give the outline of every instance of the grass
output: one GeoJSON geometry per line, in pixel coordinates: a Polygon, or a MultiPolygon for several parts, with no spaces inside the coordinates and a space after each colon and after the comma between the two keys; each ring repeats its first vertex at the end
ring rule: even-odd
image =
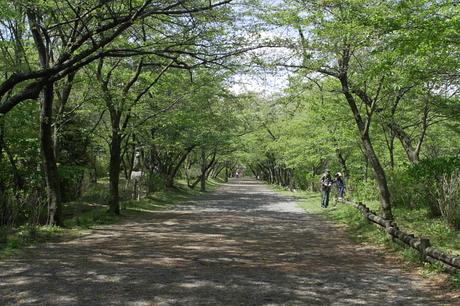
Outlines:
{"type": "Polygon", "coordinates": [[[124,187],[120,186],[122,197],[126,199],[120,202],[120,215],[107,214],[108,206],[104,204],[107,202],[108,185],[107,181],[102,180],[99,184],[91,186],[83,197],[77,201],[68,202],[63,204],[64,227],[60,227],[38,226],[26,225],[19,227],[0,227],[0,258],[4,256],[9,256],[19,253],[25,246],[32,246],[41,243],[56,242],[71,239],[80,235],[94,226],[104,224],[112,224],[128,216],[133,216],[166,209],[170,206],[178,203],[182,203],[194,196],[205,193],[210,193],[219,187],[223,183],[215,180],[207,180],[207,192],[202,192],[198,188],[192,189],[188,188],[186,182],[181,181],[177,182],[175,188],[161,190],[139,200],[130,200],[128,193],[124,187]]]}
{"type": "MultiPolygon", "coordinates": [[[[307,213],[319,215],[326,219],[333,222],[344,229],[348,237],[355,243],[359,243],[377,245],[383,246],[384,252],[388,255],[396,256],[415,267],[421,268],[424,275],[435,274],[439,275],[443,273],[439,265],[426,264],[422,265],[419,261],[419,254],[416,250],[406,247],[401,244],[394,242],[390,236],[385,232],[378,229],[378,227],[365,221],[360,212],[352,206],[332,200],[328,208],[326,209],[320,207],[321,198],[321,194],[301,191],[294,193],[285,190],[275,189],[279,192],[286,195],[295,197],[298,203],[307,213]]],[[[409,210],[401,208],[393,208],[393,214],[399,229],[407,234],[412,234],[416,237],[429,239],[432,246],[447,253],[456,255],[460,255],[460,232],[449,228],[444,224],[442,219],[433,219],[428,217],[428,212],[422,209],[416,210],[409,210]]],[[[446,283],[453,291],[460,291],[460,275],[448,275],[446,283]]],[[[379,202],[362,202],[373,211],[379,212],[379,202]]]]}

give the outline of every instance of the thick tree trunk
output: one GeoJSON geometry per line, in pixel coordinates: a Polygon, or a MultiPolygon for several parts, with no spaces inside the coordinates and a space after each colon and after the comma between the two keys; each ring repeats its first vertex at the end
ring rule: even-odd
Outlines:
{"type": "Polygon", "coordinates": [[[119,194],[119,181],[121,158],[121,137],[116,130],[112,135],[112,140],[110,146],[110,152],[109,175],[109,186],[110,190],[109,199],[109,208],[108,213],[111,213],[119,215],[120,213],[120,207],[119,203],[120,199],[119,194]]]}
{"type": "Polygon", "coordinates": [[[47,224],[51,226],[53,225],[62,226],[62,218],[61,197],[58,170],[54,153],[52,131],[53,131],[52,124],[53,91],[53,86],[49,83],[43,90],[40,98],[41,102],[40,130],[41,146],[44,166],[45,180],[47,188],[48,206],[48,217],[47,224]]]}
{"type": "Polygon", "coordinates": [[[340,71],[339,80],[342,86],[342,91],[352,111],[354,118],[359,130],[365,153],[375,173],[379,189],[380,203],[381,203],[380,208],[383,219],[389,220],[393,220],[393,217],[391,208],[390,195],[385,173],[373,148],[369,133],[369,128],[372,114],[376,104],[368,98],[364,93],[360,92],[358,95],[365,104],[369,106],[369,111],[367,121],[365,122],[362,117],[359,109],[354,98],[350,92],[349,88],[347,70],[348,72],[348,62],[350,58],[350,50],[344,49],[343,56],[340,62],[341,67],[340,71]]]}
{"type": "MultiPolygon", "coordinates": [[[[44,166],[45,181],[47,186],[48,206],[48,217],[47,224],[51,226],[54,225],[62,226],[61,197],[58,170],[56,162],[56,158],[53,147],[53,128],[52,130],[53,116],[54,84],[46,79],[40,80],[45,85],[41,91],[40,100],[41,113],[40,116],[40,132],[42,155],[44,166]]],[[[38,10],[33,7],[27,7],[27,14],[30,24],[31,30],[37,51],[40,68],[45,69],[49,69],[49,57],[50,51],[48,45],[44,39],[48,34],[46,29],[41,25],[41,17],[38,10]]]]}
{"type": "Polygon", "coordinates": [[[393,220],[393,217],[391,209],[390,195],[386,178],[386,176],[383,169],[373,148],[371,140],[369,136],[368,130],[363,122],[358,109],[355,102],[354,98],[349,93],[344,91],[346,96],[354,115],[356,121],[359,128],[361,138],[366,157],[367,157],[374,171],[378,185],[381,205],[380,207],[381,209],[382,218],[388,220],[393,220]]]}

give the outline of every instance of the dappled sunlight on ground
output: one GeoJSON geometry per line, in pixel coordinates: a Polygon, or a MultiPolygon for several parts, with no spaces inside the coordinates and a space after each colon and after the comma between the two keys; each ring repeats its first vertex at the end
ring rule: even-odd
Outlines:
{"type": "Polygon", "coordinates": [[[215,193],[198,197],[184,205],[179,205],[170,210],[131,218],[119,224],[94,228],[93,233],[71,241],[29,248],[23,256],[0,263],[0,305],[230,305],[453,305],[450,301],[445,303],[429,296],[431,288],[420,279],[403,272],[400,268],[374,255],[372,248],[352,246],[339,229],[317,217],[304,214],[293,199],[275,194],[255,179],[232,179],[215,193]]]}

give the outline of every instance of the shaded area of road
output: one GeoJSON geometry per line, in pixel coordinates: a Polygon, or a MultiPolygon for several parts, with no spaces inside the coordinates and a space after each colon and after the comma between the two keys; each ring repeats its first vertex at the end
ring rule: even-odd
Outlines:
{"type": "Polygon", "coordinates": [[[360,247],[350,244],[337,228],[317,217],[303,213],[294,200],[274,193],[255,179],[232,179],[215,193],[196,198],[188,203],[175,206],[172,210],[150,214],[142,219],[131,219],[120,224],[95,228],[92,234],[64,243],[46,245],[28,249],[24,256],[0,263],[0,305],[232,305],[453,305],[451,301],[442,301],[431,296],[429,291],[437,288],[424,284],[421,279],[406,273],[397,266],[376,256],[371,248],[360,247]]]}

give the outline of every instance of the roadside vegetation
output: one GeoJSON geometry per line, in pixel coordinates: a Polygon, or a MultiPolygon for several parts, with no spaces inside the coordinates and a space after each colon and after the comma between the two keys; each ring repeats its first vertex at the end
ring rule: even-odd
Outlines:
{"type": "Polygon", "coordinates": [[[18,0],[0,3],[1,44],[0,51],[0,206],[0,250],[5,252],[38,242],[57,239],[98,224],[117,221],[127,215],[160,209],[185,197],[212,190],[211,181],[223,180],[239,171],[294,192],[312,213],[318,213],[344,224],[355,240],[371,239],[382,244],[386,238],[362,222],[357,214],[338,205],[324,211],[309,202],[317,202],[318,180],[326,169],[343,174],[349,198],[360,199],[387,220],[394,220],[405,232],[428,238],[438,248],[459,256],[460,204],[460,112],[459,53],[460,7],[456,1],[293,0],[289,1],[228,0],[160,1],[76,1],[18,0]]]}
{"type": "MultiPolygon", "coordinates": [[[[304,209],[307,213],[319,215],[327,220],[331,221],[344,230],[347,236],[355,243],[373,245],[383,247],[378,253],[384,256],[391,255],[407,263],[409,268],[420,271],[423,276],[432,276],[442,280],[444,286],[453,292],[460,292],[460,276],[455,274],[445,274],[440,266],[427,263],[421,264],[418,252],[393,241],[389,235],[374,225],[364,220],[361,214],[355,207],[336,201],[332,191],[330,206],[325,209],[320,207],[321,194],[317,192],[308,192],[302,191],[294,193],[280,188],[274,187],[279,193],[296,198],[298,205],[304,209]]],[[[409,210],[395,207],[394,214],[397,225],[404,232],[420,238],[429,238],[432,246],[445,252],[456,255],[460,255],[460,248],[458,242],[460,238],[460,232],[447,227],[442,218],[430,219],[428,209],[419,209],[409,210]]],[[[379,211],[379,201],[362,201],[358,199],[352,199],[353,202],[361,202],[374,211],[379,211]]]]}
{"type": "Polygon", "coordinates": [[[0,227],[0,259],[4,256],[12,255],[22,251],[24,247],[31,246],[41,243],[48,243],[57,242],[74,238],[81,235],[95,226],[107,224],[113,224],[123,219],[133,216],[140,216],[150,212],[160,211],[166,209],[172,205],[183,202],[194,196],[214,191],[217,187],[221,185],[221,181],[212,179],[207,181],[208,190],[204,192],[196,189],[190,189],[185,181],[178,181],[175,188],[160,190],[148,196],[138,200],[126,199],[121,202],[122,204],[121,214],[107,214],[107,205],[103,205],[108,187],[108,182],[100,183],[97,187],[87,191],[81,199],[64,204],[64,216],[66,216],[63,227],[53,227],[36,224],[35,226],[28,224],[17,227],[0,227]]]}

